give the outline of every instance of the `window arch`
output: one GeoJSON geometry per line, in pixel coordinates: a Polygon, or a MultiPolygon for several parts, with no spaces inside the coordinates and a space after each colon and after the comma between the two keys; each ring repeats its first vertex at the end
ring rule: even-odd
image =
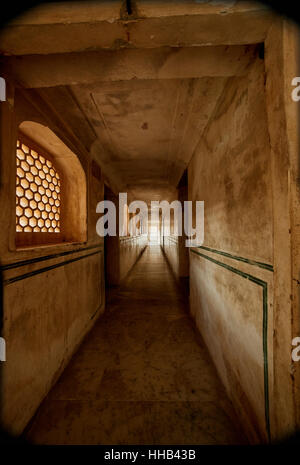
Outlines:
{"type": "Polygon", "coordinates": [[[29,121],[20,124],[16,150],[16,247],[55,244],[65,242],[86,242],[86,180],[85,173],[78,158],[49,128],[41,124],[29,121]]]}

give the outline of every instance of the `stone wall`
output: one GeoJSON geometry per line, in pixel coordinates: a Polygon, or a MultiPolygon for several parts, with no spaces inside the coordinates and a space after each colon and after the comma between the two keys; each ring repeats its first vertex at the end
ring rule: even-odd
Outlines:
{"type": "Polygon", "coordinates": [[[167,259],[176,278],[179,278],[179,245],[178,236],[168,235],[166,236],[161,238],[161,246],[167,259]]]}
{"type": "Polygon", "coordinates": [[[143,234],[139,235],[121,238],[119,238],[119,249],[120,271],[120,281],[122,281],[127,275],[138,259],[141,254],[144,250],[147,245],[147,235],[143,234]]]}
{"type": "MultiPolygon", "coordinates": [[[[126,236],[119,236],[119,197],[110,189],[106,185],[105,190],[105,199],[113,202],[116,208],[116,224],[117,236],[105,236],[105,263],[107,280],[106,281],[107,286],[118,286],[127,275],[136,262],[147,245],[147,234],[134,234],[139,231],[132,231],[133,235],[129,235],[129,230],[126,236]]],[[[126,229],[128,229],[129,216],[127,211],[123,219],[126,224],[126,229]]],[[[128,201],[129,205],[132,199],[129,199],[128,201]]]]}
{"type": "Polygon", "coordinates": [[[15,244],[15,211],[16,141],[19,124],[25,120],[31,120],[55,129],[55,125],[38,113],[33,105],[25,102],[19,94],[9,87],[7,102],[1,103],[1,233],[0,239],[2,284],[3,290],[2,302],[3,322],[2,335],[6,341],[6,362],[1,364],[1,396],[2,404],[1,419],[4,426],[15,435],[21,433],[43,399],[64,368],[84,336],[104,309],[105,296],[104,287],[103,240],[96,235],[96,205],[103,197],[103,183],[101,171],[83,150],[79,146],[77,151],[73,149],[80,162],[85,174],[86,182],[86,192],[77,192],[87,198],[87,216],[84,220],[87,225],[87,236],[84,242],[66,242],[59,244],[17,248],[15,244]]]}
{"type": "Polygon", "coordinates": [[[259,59],[251,66],[246,77],[229,79],[189,166],[189,200],[205,200],[205,238],[203,246],[190,250],[190,298],[191,312],[208,347],[219,374],[239,414],[240,419],[252,441],[268,440],[270,424],[269,399],[273,379],[272,358],[272,300],[273,278],[273,238],[272,193],[270,152],[264,86],[264,61],[259,59]]]}

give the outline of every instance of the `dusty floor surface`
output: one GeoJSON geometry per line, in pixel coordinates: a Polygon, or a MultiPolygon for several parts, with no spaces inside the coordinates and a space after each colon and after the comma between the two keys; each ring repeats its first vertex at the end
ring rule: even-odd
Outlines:
{"type": "Polygon", "coordinates": [[[177,287],[159,246],[148,247],[121,287],[109,295],[106,313],[99,319],[58,381],[41,406],[27,431],[27,439],[38,444],[245,444],[245,439],[234,421],[233,408],[228,400],[204,345],[195,331],[193,322],[188,314],[187,296],[177,287]]]}

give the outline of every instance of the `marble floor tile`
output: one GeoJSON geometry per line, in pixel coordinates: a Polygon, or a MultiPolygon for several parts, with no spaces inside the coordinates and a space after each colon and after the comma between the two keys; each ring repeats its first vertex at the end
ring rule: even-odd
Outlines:
{"type": "Polygon", "coordinates": [[[129,275],[120,287],[112,289],[107,296],[107,309],[87,336],[58,381],[41,405],[26,434],[28,440],[37,444],[245,444],[245,439],[238,427],[232,405],[228,399],[205,346],[188,313],[188,295],[175,281],[159,247],[148,247],[129,275]]]}

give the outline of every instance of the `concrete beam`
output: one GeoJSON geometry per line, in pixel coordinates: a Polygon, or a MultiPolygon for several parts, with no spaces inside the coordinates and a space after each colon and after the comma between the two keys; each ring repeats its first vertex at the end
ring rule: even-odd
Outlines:
{"type": "Polygon", "coordinates": [[[78,52],[104,49],[137,48],[152,48],[168,46],[181,47],[208,45],[234,45],[259,43],[265,40],[269,27],[274,18],[274,14],[261,4],[245,2],[218,2],[215,6],[208,2],[198,3],[194,1],[184,2],[136,2],[133,14],[129,16],[124,13],[123,2],[109,2],[99,3],[87,2],[83,5],[65,4],[45,5],[28,13],[23,17],[9,24],[0,34],[0,52],[7,55],[49,54],[78,52]]]}
{"type": "Polygon", "coordinates": [[[99,81],[119,81],[135,79],[162,79],[212,77],[226,77],[244,74],[249,64],[257,54],[257,46],[208,46],[206,47],[180,48],[172,48],[168,47],[157,49],[125,49],[121,50],[49,55],[32,55],[20,57],[6,57],[2,59],[2,74],[6,77],[11,77],[26,88],[50,87],[64,85],[90,84],[99,81]]]}

